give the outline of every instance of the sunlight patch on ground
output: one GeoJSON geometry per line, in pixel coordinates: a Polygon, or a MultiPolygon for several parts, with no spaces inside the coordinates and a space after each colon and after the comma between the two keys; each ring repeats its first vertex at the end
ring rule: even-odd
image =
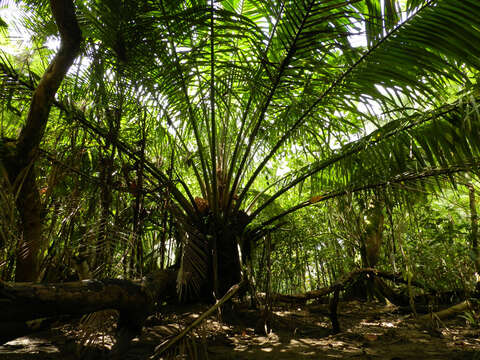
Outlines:
{"type": "Polygon", "coordinates": [[[397,327],[395,326],[397,325],[391,322],[381,322],[380,324],[382,327],[391,328],[397,327]]]}
{"type": "Polygon", "coordinates": [[[47,342],[43,339],[32,337],[22,337],[4,344],[0,349],[0,360],[3,355],[7,355],[11,353],[33,353],[37,352],[50,353],[60,353],[59,349],[55,346],[47,342]]]}

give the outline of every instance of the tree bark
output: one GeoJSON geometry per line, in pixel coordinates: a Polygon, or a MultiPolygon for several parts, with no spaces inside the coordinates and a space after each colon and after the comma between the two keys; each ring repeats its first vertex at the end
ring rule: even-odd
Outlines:
{"type": "Polygon", "coordinates": [[[476,207],[475,191],[474,186],[470,183],[466,185],[469,191],[469,203],[470,207],[471,227],[471,231],[470,236],[471,240],[471,244],[474,257],[475,270],[477,274],[480,274],[480,252],[478,246],[478,217],[476,207]]]}
{"type": "Polygon", "coordinates": [[[80,50],[82,35],[76,17],[73,2],[72,0],[50,0],[51,10],[59,31],[61,39],[60,48],[44,74],[33,94],[32,100],[27,118],[26,124],[19,137],[17,146],[19,157],[28,160],[33,159],[36,151],[43,137],[52,104],[56,93],[68,70],[77,56],[80,50]]]}
{"type": "MultiPolygon", "coordinates": [[[[176,272],[164,270],[142,280],[133,281],[116,279],[92,280],[52,284],[18,283],[8,283],[0,282],[0,323],[16,324],[35,319],[57,317],[67,315],[77,316],[106,309],[114,309],[119,311],[120,316],[118,322],[117,338],[120,338],[124,341],[140,333],[147,315],[152,311],[156,301],[176,296],[176,272]]],[[[0,339],[4,339],[10,335],[4,325],[0,330],[5,329],[8,333],[0,335],[0,339]]]]}
{"type": "Polygon", "coordinates": [[[472,303],[468,300],[467,300],[455,305],[443,310],[433,313],[424,315],[418,318],[418,322],[426,322],[431,321],[434,319],[440,319],[440,320],[456,316],[457,315],[473,308],[472,303]]]}
{"type": "Polygon", "coordinates": [[[376,200],[366,212],[366,219],[361,221],[365,221],[365,230],[361,237],[362,258],[363,266],[366,267],[375,267],[379,259],[381,246],[382,244],[384,220],[383,209],[383,203],[376,200]]]}
{"type": "Polygon", "coordinates": [[[42,222],[42,204],[36,183],[36,169],[32,167],[25,175],[22,187],[17,199],[16,204],[20,216],[22,229],[22,237],[19,241],[17,249],[16,266],[15,279],[18,281],[32,281],[36,280],[39,272],[39,264],[40,258],[39,254],[43,245],[42,236],[43,229],[42,222]]]}
{"type": "Polygon", "coordinates": [[[144,175],[145,148],[146,146],[145,121],[142,121],[142,138],[140,142],[140,149],[139,154],[140,160],[135,164],[137,179],[136,184],[137,186],[134,195],[135,196],[133,210],[133,230],[134,242],[132,248],[131,258],[130,260],[131,264],[130,269],[132,273],[137,276],[142,276],[144,264],[144,252],[142,239],[143,235],[144,189],[144,175]]]}

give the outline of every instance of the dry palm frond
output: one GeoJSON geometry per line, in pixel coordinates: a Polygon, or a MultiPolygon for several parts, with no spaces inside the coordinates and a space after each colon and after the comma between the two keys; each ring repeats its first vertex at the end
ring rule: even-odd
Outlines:
{"type": "Polygon", "coordinates": [[[79,330],[79,334],[76,340],[84,347],[98,347],[111,349],[114,343],[113,336],[114,327],[118,319],[118,311],[114,310],[103,310],[83,316],[80,322],[78,330],[79,330]]]}
{"type": "Polygon", "coordinates": [[[208,354],[206,350],[206,344],[203,342],[204,340],[193,334],[190,335],[188,335],[183,339],[178,344],[167,351],[160,359],[169,360],[187,359],[192,360],[209,360],[208,354]]]}
{"type": "Polygon", "coordinates": [[[181,300],[188,299],[190,295],[196,295],[200,294],[203,285],[209,271],[208,248],[206,241],[200,234],[194,235],[185,233],[182,244],[182,251],[181,264],[177,278],[177,292],[181,300]]]}

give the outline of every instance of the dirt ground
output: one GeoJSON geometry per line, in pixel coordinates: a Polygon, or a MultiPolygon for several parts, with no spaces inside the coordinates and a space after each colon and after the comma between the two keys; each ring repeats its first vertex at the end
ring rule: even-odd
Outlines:
{"type": "MultiPolygon", "coordinates": [[[[207,309],[207,305],[195,305],[180,309],[164,308],[162,312],[149,318],[142,335],[134,340],[131,349],[120,358],[133,360],[148,359],[208,359],[212,360],[229,359],[303,359],[414,360],[418,359],[437,360],[480,360],[480,324],[475,322],[474,316],[465,316],[445,321],[419,325],[412,315],[401,314],[392,306],[376,303],[364,303],[353,301],[341,303],[339,309],[340,333],[332,335],[326,307],[306,308],[274,309],[271,333],[262,336],[255,333],[254,328],[260,317],[259,312],[245,308],[237,310],[233,325],[221,324],[214,315],[166,354],[151,357],[155,352],[156,347],[196,318],[207,309]]],[[[102,359],[112,346],[114,312],[101,312],[74,324],[59,324],[50,330],[12,341],[0,347],[0,360],[72,359],[102,359]]]]}

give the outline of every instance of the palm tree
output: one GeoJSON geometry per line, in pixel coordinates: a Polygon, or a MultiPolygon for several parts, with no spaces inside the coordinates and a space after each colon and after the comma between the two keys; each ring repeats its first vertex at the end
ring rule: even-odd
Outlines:
{"type": "MultiPolygon", "coordinates": [[[[242,277],[242,266],[252,246],[277,227],[282,218],[297,209],[352,192],[391,188],[408,180],[422,186],[422,179],[474,170],[478,167],[479,121],[476,103],[478,86],[476,81],[480,59],[474,50],[480,42],[479,18],[480,4],[473,0],[408,1],[402,9],[398,1],[356,0],[312,0],[258,1],[254,0],[129,2],[108,0],[76,2],[79,22],[86,40],[83,55],[89,66],[77,64],[76,73],[66,83],[63,99],[54,105],[95,136],[108,140],[112,156],[117,152],[142,163],[146,186],[155,187],[160,195],[172,199],[168,207],[178,227],[184,233],[178,282],[180,293],[222,295],[242,277]],[[270,212],[276,200],[309,179],[315,184],[310,197],[279,214],[270,212]],[[140,155],[125,133],[132,122],[139,124],[144,118],[151,132],[145,134],[144,157],[140,155]],[[176,160],[171,174],[153,161],[154,149],[168,140],[176,160]],[[272,171],[288,156],[300,159],[296,167],[278,179],[272,171]],[[100,120],[116,113],[117,124],[115,136],[100,120]],[[357,46],[355,40],[366,37],[365,45],[357,46]],[[301,150],[308,150],[308,155],[300,157],[301,150]]],[[[1,76],[17,81],[10,86],[35,88],[28,82],[17,82],[25,77],[2,56],[1,76]]]]}

